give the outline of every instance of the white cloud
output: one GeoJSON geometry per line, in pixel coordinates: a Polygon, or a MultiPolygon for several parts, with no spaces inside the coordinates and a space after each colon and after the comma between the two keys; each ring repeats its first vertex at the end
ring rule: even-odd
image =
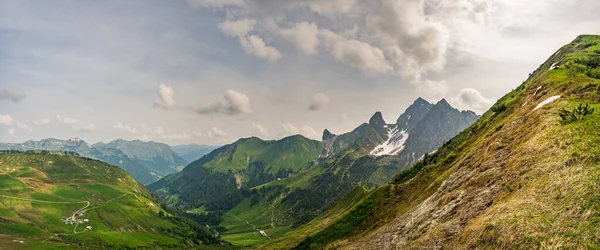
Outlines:
{"type": "Polygon", "coordinates": [[[24,130],[31,132],[33,132],[33,128],[31,126],[24,123],[20,121],[17,121],[16,123],[17,127],[18,127],[24,130]]]}
{"type": "Polygon", "coordinates": [[[175,93],[172,87],[173,86],[161,85],[159,86],[158,95],[158,99],[156,99],[154,103],[154,107],[160,107],[158,108],[169,109],[174,108],[178,105],[177,104],[174,98],[175,93]]]}
{"type": "Polygon", "coordinates": [[[7,129],[8,134],[12,137],[14,137],[16,133],[16,130],[14,128],[11,128],[7,129]]]}
{"type": "Polygon", "coordinates": [[[135,138],[141,141],[148,142],[148,141],[152,141],[152,137],[151,139],[148,135],[145,134],[138,136],[135,138]]]}
{"type": "Polygon", "coordinates": [[[33,124],[37,126],[42,125],[48,124],[50,123],[50,119],[46,118],[41,118],[43,119],[35,120],[34,119],[33,124]]]}
{"type": "Polygon", "coordinates": [[[15,103],[17,103],[26,98],[26,94],[25,92],[22,88],[14,86],[9,86],[0,90],[0,101],[9,100],[15,103]]]}
{"type": "Polygon", "coordinates": [[[276,62],[281,58],[281,54],[277,48],[271,46],[267,46],[262,38],[257,35],[248,35],[250,36],[239,37],[240,43],[245,52],[252,55],[269,60],[271,62],[276,62]]]}
{"type": "Polygon", "coordinates": [[[234,90],[228,90],[223,97],[223,100],[211,104],[207,106],[198,107],[193,109],[193,111],[199,114],[208,115],[222,114],[225,115],[244,115],[252,113],[249,98],[245,94],[238,92],[234,90]]]}
{"type": "Polygon", "coordinates": [[[217,138],[224,138],[228,137],[228,134],[224,131],[218,128],[214,127],[207,133],[210,137],[217,138]]]}
{"type": "Polygon", "coordinates": [[[13,126],[13,122],[14,122],[12,117],[8,114],[0,114],[0,125],[9,127],[12,126],[13,126]]]}
{"type": "Polygon", "coordinates": [[[317,47],[319,44],[319,31],[317,25],[314,23],[303,22],[299,23],[296,23],[295,27],[281,30],[280,33],[283,39],[287,41],[295,47],[298,51],[303,52],[309,54],[315,54],[317,51],[317,47]]]}
{"type": "Polygon", "coordinates": [[[254,133],[260,135],[258,136],[264,137],[268,136],[268,129],[267,129],[263,126],[259,124],[255,123],[251,124],[253,125],[254,133]]]}
{"type": "Polygon", "coordinates": [[[63,117],[57,114],[56,118],[59,123],[72,126],[72,127],[75,131],[82,132],[90,132],[95,130],[97,126],[93,123],[88,122],[79,120],[79,119],[68,117],[63,117]]]}
{"type": "Polygon", "coordinates": [[[345,38],[338,34],[329,30],[323,30],[321,34],[326,48],[337,61],[361,70],[367,74],[385,74],[393,71],[394,69],[386,59],[382,50],[367,43],[358,40],[345,38]]]}
{"type": "Polygon", "coordinates": [[[313,96],[310,106],[309,104],[309,109],[314,111],[322,109],[328,105],[329,101],[329,97],[326,95],[322,93],[318,93],[313,96]]]}
{"type": "Polygon", "coordinates": [[[224,33],[227,35],[235,37],[242,37],[249,33],[249,32],[253,30],[256,24],[256,20],[250,19],[241,19],[236,21],[228,20],[223,22],[218,25],[219,29],[224,33]]]}
{"type": "Polygon", "coordinates": [[[450,99],[454,106],[460,109],[466,109],[474,111],[479,114],[484,112],[493,104],[493,100],[491,100],[483,96],[478,90],[471,88],[466,88],[461,90],[458,96],[454,97],[450,99]]]}
{"type": "Polygon", "coordinates": [[[295,135],[300,134],[306,136],[304,137],[313,138],[319,138],[319,134],[311,127],[310,126],[306,126],[298,127],[291,123],[282,123],[281,126],[283,130],[286,135],[295,135]]]}

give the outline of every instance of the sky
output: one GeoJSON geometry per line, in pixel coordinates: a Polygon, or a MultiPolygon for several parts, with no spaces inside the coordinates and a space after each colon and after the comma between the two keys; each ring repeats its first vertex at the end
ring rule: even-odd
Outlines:
{"type": "Polygon", "coordinates": [[[0,0],[0,142],[18,142],[48,138],[81,138],[91,143],[112,141],[119,138],[157,141],[175,145],[192,143],[222,145],[244,137],[256,136],[266,139],[276,139],[297,133],[318,140],[326,128],[335,133],[344,133],[365,122],[377,111],[381,111],[388,122],[393,123],[418,96],[434,103],[443,98],[459,110],[469,109],[481,114],[499,98],[523,82],[529,74],[561,47],[582,34],[600,34],[600,1],[594,0],[318,0],[68,0],[41,1],[27,0],[0,0]]]}

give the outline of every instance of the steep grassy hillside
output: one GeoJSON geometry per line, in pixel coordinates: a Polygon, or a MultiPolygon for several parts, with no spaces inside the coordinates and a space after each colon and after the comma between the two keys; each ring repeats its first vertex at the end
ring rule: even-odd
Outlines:
{"type": "Polygon", "coordinates": [[[0,152],[0,222],[0,249],[56,249],[83,248],[87,249],[124,248],[132,249],[183,248],[200,247],[204,244],[216,244],[220,241],[206,228],[170,214],[161,208],[156,198],[143,186],[121,169],[102,162],[64,153],[0,152]],[[70,220],[89,220],[89,222],[67,224],[63,216],[70,220]],[[77,216],[78,211],[84,214],[77,216]]]}
{"type": "Polygon", "coordinates": [[[232,144],[224,146],[216,150],[187,166],[182,172],[168,176],[148,187],[165,201],[168,206],[180,211],[190,211],[202,214],[209,213],[216,216],[202,217],[209,224],[219,224],[219,218],[228,210],[237,205],[248,192],[249,188],[282,178],[286,177],[310,166],[318,156],[321,150],[321,144],[317,141],[310,140],[301,136],[294,136],[275,141],[264,141],[254,137],[240,140],[232,144]]]}
{"type": "Polygon", "coordinates": [[[598,110],[600,101],[600,36],[580,36],[553,55],[519,87],[499,100],[480,120],[448,142],[434,154],[428,155],[413,168],[400,172],[390,184],[372,191],[369,198],[359,203],[344,216],[298,245],[297,249],[338,248],[361,249],[413,249],[434,248],[463,249],[469,248],[480,249],[500,248],[505,249],[595,249],[600,247],[600,207],[598,203],[598,184],[600,180],[600,114],[598,110]],[[596,108],[596,112],[573,112],[581,104],[596,108]]]}
{"type": "MultiPolygon", "coordinates": [[[[325,131],[324,138],[325,148],[332,145],[331,149],[340,150],[336,145],[346,145],[336,154],[325,158],[321,158],[319,164],[297,174],[253,188],[243,194],[243,200],[226,214],[221,226],[228,229],[222,237],[236,245],[256,246],[261,243],[269,242],[280,237],[288,237],[286,233],[301,228],[305,229],[304,233],[319,230],[309,225],[323,225],[324,223],[313,221],[327,211],[339,215],[341,211],[331,210],[339,200],[344,200],[345,195],[358,187],[374,188],[388,183],[398,171],[409,168],[424,154],[433,150],[468,126],[478,118],[473,112],[454,109],[444,100],[432,105],[422,99],[417,99],[400,118],[401,125],[387,125],[378,111],[366,125],[361,125],[352,132],[337,136],[325,131]],[[375,156],[370,153],[377,144],[393,138],[382,131],[389,131],[390,127],[406,131],[410,134],[400,152],[394,155],[375,156]],[[262,229],[269,233],[269,239],[256,234],[256,228],[262,229]],[[347,141],[350,137],[355,137],[353,141],[347,141]],[[343,144],[335,144],[343,140],[343,144]],[[382,139],[381,134],[386,135],[382,139]]],[[[281,245],[291,242],[283,239],[281,245]]]]}

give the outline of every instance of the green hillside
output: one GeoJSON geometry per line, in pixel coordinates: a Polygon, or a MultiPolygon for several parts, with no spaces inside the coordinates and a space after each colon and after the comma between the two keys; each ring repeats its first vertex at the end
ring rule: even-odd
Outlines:
{"type": "Polygon", "coordinates": [[[600,169],[600,111],[600,36],[581,36],[554,54],[520,86],[502,98],[472,126],[444,144],[436,153],[427,156],[413,168],[398,173],[392,183],[374,190],[343,217],[334,221],[326,228],[307,238],[295,248],[300,249],[345,248],[360,249],[422,249],[426,248],[471,249],[594,249],[600,248],[598,192],[600,169]]]}
{"type": "Polygon", "coordinates": [[[67,248],[110,249],[124,248],[131,249],[182,248],[194,248],[209,244],[218,244],[219,240],[206,228],[173,215],[161,208],[157,199],[142,185],[121,169],[102,162],[80,157],[72,153],[40,152],[0,152],[0,222],[0,249],[63,249],[67,248]],[[68,224],[66,220],[74,220],[76,223],[68,224]],[[85,222],[76,220],[90,220],[85,222]],[[78,212],[84,215],[78,216],[78,212]]]}

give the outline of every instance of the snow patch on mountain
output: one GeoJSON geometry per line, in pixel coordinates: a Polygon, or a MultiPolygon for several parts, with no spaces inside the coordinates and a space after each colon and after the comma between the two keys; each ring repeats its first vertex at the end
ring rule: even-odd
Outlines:
{"type": "Polygon", "coordinates": [[[400,130],[397,126],[392,129],[388,128],[388,139],[380,145],[376,146],[369,154],[377,156],[388,155],[394,155],[400,153],[404,149],[404,145],[409,135],[406,130],[400,130]]]}
{"type": "Polygon", "coordinates": [[[562,96],[553,96],[543,101],[534,108],[534,110],[536,110],[560,98],[562,96]]]}

